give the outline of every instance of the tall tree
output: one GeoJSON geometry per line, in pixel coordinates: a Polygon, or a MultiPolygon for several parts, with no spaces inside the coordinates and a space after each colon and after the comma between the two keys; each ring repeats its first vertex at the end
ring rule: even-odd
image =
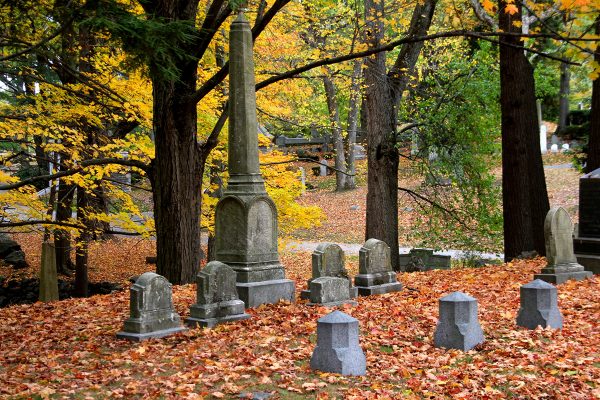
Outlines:
{"type": "MultiPolygon", "coordinates": [[[[366,213],[366,239],[373,238],[382,240],[390,246],[392,266],[396,271],[399,267],[398,226],[398,177],[399,155],[396,145],[397,135],[397,108],[415,67],[423,41],[403,44],[392,68],[388,73],[386,65],[386,52],[380,52],[366,59],[364,74],[366,88],[365,95],[367,141],[368,145],[368,187],[366,213]]],[[[382,45],[384,37],[385,0],[366,0],[365,5],[365,15],[367,30],[366,41],[370,49],[382,45]]],[[[424,36],[430,27],[437,0],[426,0],[415,6],[408,32],[409,36],[424,36]]]]}
{"type": "MultiPolygon", "coordinates": [[[[535,86],[532,66],[527,59],[523,50],[523,40],[517,36],[500,36],[500,47],[501,117],[503,184],[504,252],[507,261],[525,252],[534,250],[541,255],[545,255],[544,228],[544,219],[549,209],[549,205],[539,142],[539,125],[536,117],[535,86]]],[[[499,27],[503,32],[521,33],[521,6],[519,2],[509,4],[505,1],[500,0],[498,4],[499,8],[499,27]]]]}
{"type": "MultiPolygon", "coordinates": [[[[600,168],[600,76],[597,75],[593,82],[591,113],[591,126],[588,147],[588,154],[586,168],[586,172],[590,172],[596,169],[600,168]]],[[[594,58],[597,69],[600,64],[600,46],[597,45],[595,51],[594,58]]],[[[595,27],[596,35],[600,35],[600,16],[598,16],[595,21],[595,27]]]]}

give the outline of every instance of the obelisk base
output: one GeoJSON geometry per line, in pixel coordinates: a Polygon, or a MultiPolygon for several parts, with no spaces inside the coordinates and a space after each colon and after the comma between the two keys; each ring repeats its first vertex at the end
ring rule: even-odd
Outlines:
{"type": "Polygon", "coordinates": [[[592,272],[588,271],[579,271],[577,272],[571,272],[548,274],[535,274],[533,279],[540,279],[549,283],[556,284],[561,284],[569,280],[575,280],[580,281],[593,276],[592,272]]]}
{"type": "Polygon", "coordinates": [[[282,300],[292,302],[294,302],[295,292],[295,285],[294,281],[287,279],[265,281],[245,283],[236,283],[236,287],[239,297],[245,304],[247,308],[253,308],[263,304],[275,304],[282,300]]]}

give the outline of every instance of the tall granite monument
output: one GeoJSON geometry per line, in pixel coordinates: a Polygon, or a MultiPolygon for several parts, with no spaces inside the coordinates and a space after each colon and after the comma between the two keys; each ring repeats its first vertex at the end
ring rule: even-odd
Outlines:
{"type": "Polygon", "coordinates": [[[231,26],[230,33],[230,52],[229,67],[230,77],[228,165],[230,178],[226,189],[216,208],[215,224],[216,246],[216,259],[230,266],[236,273],[236,286],[240,299],[250,308],[267,303],[275,303],[281,300],[293,301],[295,288],[293,280],[285,279],[285,271],[279,260],[277,245],[277,211],[274,203],[266,192],[264,182],[259,169],[258,142],[258,127],[256,115],[256,106],[252,33],[248,22],[241,12],[231,26]]]}
{"type": "Polygon", "coordinates": [[[579,183],[579,221],[578,230],[575,234],[574,243],[574,249],[577,260],[587,271],[591,271],[595,274],[600,274],[600,209],[599,205],[600,201],[600,168],[581,177],[579,183]]]}
{"type": "Polygon", "coordinates": [[[541,270],[541,273],[534,276],[534,279],[540,279],[547,282],[555,284],[560,284],[570,279],[581,280],[591,277],[592,273],[584,270],[584,267],[578,263],[573,250],[573,225],[569,215],[565,209],[561,207],[552,207],[545,218],[544,229],[546,250],[547,266],[541,270]]]}

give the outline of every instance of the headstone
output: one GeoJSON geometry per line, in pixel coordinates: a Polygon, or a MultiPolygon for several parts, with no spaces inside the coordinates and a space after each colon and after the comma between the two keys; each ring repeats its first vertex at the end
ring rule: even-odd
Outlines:
{"type": "Polygon", "coordinates": [[[276,303],[281,300],[294,301],[295,286],[293,281],[285,278],[285,271],[279,260],[277,237],[277,211],[273,201],[266,192],[263,178],[259,168],[258,143],[252,33],[248,22],[240,12],[235,21],[231,24],[230,33],[229,81],[230,89],[229,114],[228,167],[230,178],[223,196],[217,204],[215,214],[215,236],[216,260],[223,262],[236,271],[237,289],[240,298],[249,309],[267,303],[276,303]]]}
{"type": "Polygon", "coordinates": [[[578,262],[585,267],[585,269],[596,274],[600,274],[600,207],[597,206],[600,204],[600,168],[581,177],[579,181],[579,226],[575,233],[574,244],[574,249],[578,262]]]}
{"type": "Polygon", "coordinates": [[[482,330],[478,321],[478,308],[476,299],[460,292],[453,292],[439,300],[439,318],[434,336],[434,342],[436,347],[442,347],[450,349],[456,349],[467,351],[479,344],[484,342],[484,335],[482,330]]]}
{"type": "Polygon", "coordinates": [[[557,147],[559,143],[559,139],[557,135],[555,134],[554,133],[551,137],[551,144],[553,145],[557,145],[557,147]]]}
{"type": "Polygon", "coordinates": [[[130,318],[125,321],[122,331],[117,333],[117,338],[139,341],[151,338],[159,338],[187,330],[181,324],[180,317],[174,310],[172,299],[172,285],[162,276],[152,272],[146,272],[140,276],[132,286],[130,290],[130,318]]]}
{"type": "Polygon", "coordinates": [[[523,327],[530,329],[535,329],[538,325],[543,328],[550,327],[556,329],[562,329],[563,318],[558,307],[557,300],[557,291],[556,287],[542,280],[537,279],[520,287],[520,292],[521,304],[517,319],[517,325],[523,327]]]}
{"type": "Polygon", "coordinates": [[[540,273],[535,275],[533,279],[539,279],[556,284],[560,284],[570,279],[581,280],[591,276],[591,272],[585,271],[583,266],[577,263],[573,248],[573,225],[567,211],[561,207],[554,207],[548,213],[545,219],[544,228],[547,265],[540,273]]]}
{"type": "Polygon", "coordinates": [[[558,144],[552,144],[550,149],[552,153],[558,153],[558,144]]]}
{"type": "Polygon", "coordinates": [[[56,259],[55,252],[55,248],[53,244],[46,241],[42,243],[41,265],[40,274],[39,301],[46,302],[59,300],[56,259]]]}
{"type": "Polygon", "coordinates": [[[304,168],[303,167],[299,167],[301,183],[302,187],[301,189],[301,193],[304,194],[306,191],[306,173],[304,168]]]}
{"type": "Polygon", "coordinates": [[[568,143],[563,143],[561,147],[561,150],[563,151],[567,151],[571,148],[570,147],[568,143]]]}
{"type": "Polygon", "coordinates": [[[197,302],[190,307],[190,316],[186,321],[186,325],[193,327],[198,326],[211,328],[218,324],[247,319],[251,316],[246,314],[244,302],[239,299],[236,288],[236,273],[227,265],[217,261],[211,261],[199,272],[196,278],[197,288],[197,302]]]}
{"type": "Polygon", "coordinates": [[[399,291],[402,289],[402,284],[397,281],[396,274],[391,267],[391,260],[390,247],[382,241],[375,239],[369,239],[359,251],[359,274],[355,278],[355,285],[358,290],[358,295],[365,296],[376,294],[381,294],[399,291]]]}
{"type": "Polygon", "coordinates": [[[319,169],[319,176],[327,176],[328,170],[329,161],[325,159],[322,159],[318,161],[320,162],[319,169]]]}
{"type": "Polygon", "coordinates": [[[353,149],[354,147],[354,152],[355,160],[362,160],[366,158],[366,150],[364,147],[364,146],[358,144],[354,144],[353,149]]]}
{"type": "Polygon", "coordinates": [[[547,126],[544,124],[540,124],[540,141],[541,153],[546,155],[547,151],[547,126]]]}
{"type": "Polygon", "coordinates": [[[321,318],[317,322],[317,345],[314,350],[310,362],[311,369],[325,372],[356,376],[365,375],[366,371],[366,358],[359,344],[359,331],[358,320],[340,311],[335,311],[321,318]]]}
{"type": "Polygon", "coordinates": [[[451,265],[451,256],[435,254],[432,249],[427,249],[413,248],[406,254],[399,254],[399,265],[401,270],[406,272],[427,271],[437,269],[450,269],[451,265]]]}
{"type": "Polygon", "coordinates": [[[351,300],[351,292],[352,288],[349,287],[349,280],[345,278],[341,278],[324,276],[312,280],[309,285],[310,302],[309,305],[322,305],[328,307],[336,306],[344,304],[357,304],[355,301],[351,300]]]}
{"type": "Polygon", "coordinates": [[[347,271],[345,267],[345,254],[339,245],[331,243],[323,243],[318,245],[312,255],[312,278],[307,283],[307,290],[303,290],[299,296],[303,299],[311,299],[311,282],[317,278],[326,277],[332,277],[345,279],[348,292],[348,300],[357,296],[356,288],[353,287],[347,271]]]}

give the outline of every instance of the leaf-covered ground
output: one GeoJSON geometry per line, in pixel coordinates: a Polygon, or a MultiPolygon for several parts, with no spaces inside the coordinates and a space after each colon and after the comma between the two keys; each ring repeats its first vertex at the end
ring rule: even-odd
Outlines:
{"type": "MultiPolygon", "coordinates": [[[[542,267],[543,259],[477,269],[462,269],[398,275],[406,288],[401,292],[358,299],[358,306],[342,309],[360,321],[360,340],[367,357],[367,375],[363,377],[346,377],[310,371],[308,362],[315,343],[316,320],[331,310],[308,306],[303,303],[262,306],[249,311],[252,319],[221,326],[213,330],[196,329],[164,339],[147,341],[140,344],[115,339],[115,335],[128,315],[128,293],[124,291],[116,294],[44,304],[14,306],[0,310],[0,397],[29,398],[35,395],[45,398],[233,398],[248,392],[272,392],[275,398],[523,398],[552,398],[591,399],[600,397],[600,280],[596,278],[582,282],[569,282],[559,286],[559,304],[564,316],[564,330],[525,330],[514,326],[519,303],[519,286],[528,281],[542,267]],[[487,340],[478,350],[466,352],[433,348],[432,338],[438,313],[437,302],[440,297],[458,289],[478,298],[480,319],[487,340]]],[[[289,276],[296,280],[298,292],[310,274],[310,254],[297,253],[283,256],[289,276]]],[[[194,285],[174,287],[174,299],[177,310],[184,318],[195,299],[194,285]]],[[[350,269],[356,273],[356,261],[351,259],[350,269]]]]}

